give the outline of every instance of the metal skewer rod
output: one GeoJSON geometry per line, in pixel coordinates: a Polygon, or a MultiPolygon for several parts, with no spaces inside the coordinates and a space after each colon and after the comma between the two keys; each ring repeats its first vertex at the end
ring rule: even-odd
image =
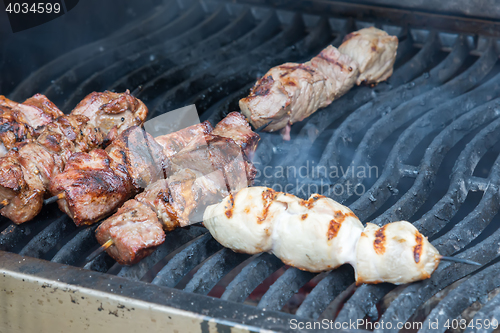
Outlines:
{"type": "Polygon", "coordinates": [[[483,265],[479,263],[474,261],[452,257],[444,256],[440,256],[440,260],[466,264],[480,266],[482,266],[483,265]]]}
{"type": "Polygon", "coordinates": [[[58,200],[65,198],[65,192],[62,192],[58,194],[43,201],[44,205],[47,205],[57,201],[58,200]]]}

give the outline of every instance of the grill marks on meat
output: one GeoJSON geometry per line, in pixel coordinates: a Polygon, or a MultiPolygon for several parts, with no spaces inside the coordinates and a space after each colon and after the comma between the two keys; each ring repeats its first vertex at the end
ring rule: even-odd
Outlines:
{"type": "Polygon", "coordinates": [[[162,153],[162,147],[147,133],[138,127],[134,126],[126,130],[105,150],[97,149],[88,153],[74,154],[69,160],[63,172],[53,178],[50,187],[51,194],[65,193],[65,198],[58,201],[59,207],[71,217],[77,226],[94,223],[107,216],[119,207],[128,199],[151,183],[165,177],[165,173],[168,169],[168,164],[162,153]]]}
{"type": "Polygon", "coordinates": [[[28,221],[38,214],[42,208],[44,195],[51,179],[61,171],[70,155],[76,152],[92,149],[102,144],[103,136],[100,131],[96,131],[87,124],[88,117],[71,115],[61,117],[45,126],[37,140],[27,140],[17,145],[4,157],[0,159],[2,169],[12,167],[12,172],[3,171],[0,180],[0,191],[1,199],[9,199],[9,204],[0,211],[1,214],[18,224],[28,221]]]}
{"type": "Polygon", "coordinates": [[[58,200],[59,207],[72,218],[77,226],[89,224],[107,215],[108,206],[113,206],[117,207],[125,201],[129,196],[132,186],[132,182],[126,171],[119,168],[103,149],[97,149],[87,153],[79,153],[72,155],[65,168],[64,172],[55,177],[49,190],[53,193],[65,192],[65,199],[58,200]],[[93,209],[88,209],[89,205],[93,209]]]}
{"type": "Polygon", "coordinates": [[[398,46],[398,38],[395,36],[390,36],[384,31],[371,27],[348,34],[339,48],[339,51],[349,56],[355,60],[359,66],[359,71],[360,75],[357,79],[358,86],[363,83],[370,84],[376,84],[389,78],[392,74],[398,46]]]}
{"type": "Polygon", "coordinates": [[[63,114],[54,104],[43,95],[37,94],[22,103],[18,103],[10,100],[3,96],[0,96],[0,157],[3,156],[18,143],[28,139],[36,138],[40,128],[49,123],[63,114]]]}
{"type": "Polygon", "coordinates": [[[94,92],[85,97],[75,108],[71,114],[79,114],[89,117],[89,124],[94,127],[98,128],[106,135],[110,134],[113,138],[132,126],[140,126],[146,118],[148,110],[142,101],[132,96],[128,90],[123,93],[116,93],[108,91],[102,92],[94,92]]]}
{"type": "MultiPolygon", "coordinates": [[[[122,132],[132,123],[142,124],[147,114],[147,109],[144,104],[130,95],[128,91],[122,94],[106,92],[102,93],[93,93],[86,97],[69,116],[64,116],[45,96],[37,94],[20,105],[0,96],[0,111],[8,112],[13,116],[22,116],[30,126],[37,129],[33,133],[38,136],[36,140],[28,138],[22,142],[15,144],[4,158],[0,158],[0,166],[7,168],[12,168],[12,172],[3,170],[0,174],[0,200],[7,199],[9,203],[0,213],[18,224],[30,220],[40,212],[43,202],[43,198],[49,187],[52,179],[62,171],[72,154],[76,154],[71,171],[80,162],[85,161],[85,155],[80,154],[102,146],[105,134],[100,129],[109,130],[108,138],[117,136],[117,132],[122,132]],[[116,117],[120,117],[120,124],[117,125],[116,117]],[[57,116],[56,120],[52,121],[57,116]]],[[[89,201],[88,194],[75,191],[74,195],[79,195],[89,201]]],[[[133,178],[132,185],[136,181],[140,183],[140,179],[133,178]]],[[[62,210],[69,211],[69,206],[65,206],[62,210]]],[[[112,161],[109,167],[114,165],[112,161]]]]}
{"type": "Polygon", "coordinates": [[[395,59],[398,42],[397,38],[375,28],[368,28],[359,31],[348,36],[338,50],[330,45],[310,61],[302,64],[294,63],[287,63],[271,68],[255,85],[251,90],[249,96],[240,100],[239,104],[241,111],[256,129],[272,121],[264,130],[273,131],[285,128],[284,139],[289,140],[290,125],[308,117],[320,108],[327,106],[347,92],[356,83],[377,83],[387,79],[392,73],[392,69],[395,59]]]}
{"type": "MultiPolygon", "coordinates": [[[[184,147],[171,157],[171,172],[167,178],[152,183],[140,194],[126,203],[139,202],[149,209],[166,231],[189,225],[195,221],[201,221],[205,207],[219,201],[226,196],[248,186],[253,180],[255,176],[255,169],[248,159],[247,153],[251,155],[255,151],[259,136],[253,133],[241,114],[235,112],[230,114],[219,123],[211,133],[204,130],[209,127],[201,124],[181,131],[178,135],[174,133],[169,135],[174,142],[163,141],[163,146],[167,148],[167,152],[171,152],[173,147],[177,148],[183,145],[184,147]]],[[[121,216],[123,211],[119,210],[116,214],[102,223],[97,230],[98,240],[102,244],[111,239],[121,244],[107,252],[121,264],[132,264],[150,253],[143,248],[133,255],[129,255],[133,245],[128,246],[126,238],[115,239],[108,229],[115,227],[117,221],[127,220],[125,216],[121,216]],[[123,255],[119,247],[123,249],[123,255]]],[[[131,235],[130,244],[137,242],[135,235],[131,235]]],[[[155,243],[152,247],[159,245],[155,243]]]]}

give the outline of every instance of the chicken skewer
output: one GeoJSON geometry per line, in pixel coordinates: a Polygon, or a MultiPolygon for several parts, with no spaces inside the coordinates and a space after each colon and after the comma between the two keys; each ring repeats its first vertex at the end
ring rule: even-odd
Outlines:
{"type": "Polygon", "coordinates": [[[289,140],[290,126],[294,123],[308,117],[319,109],[327,106],[350,90],[356,84],[375,84],[385,80],[392,75],[393,67],[397,52],[398,40],[396,36],[390,36],[384,31],[371,27],[347,35],[338,50],[330,45],[310,61],[302,64],[294,63],[287,63],[271,68],[255,85],[251,90],[249,96],[240,100],[239,104],[241,111],[255,128],[263,126],[271,121],[273,122],[265,127],[265,131],[273,131],[283,129],[284,139],[289,140]]]}
{"type": "Polygon", "coordinates": [[[54,104],[43,95],[37,94],[22,103],[18,103],[10,100],[4,96],[0,96],[0,157],[3,157],[12,148],[18,143],[28,139],[35,139],[40,133],[40,128],[45,125],[53,121],[57,118],[64,115],[54,104]]]}
{"type": "Polygon", "coordinates": [[[232,112],[225,118],[209,133],[195,138],[171,158],[171,173],[168,178],[150,184],[143,192],[127,202],[112,216],[104,221],[98,228],[96,232],[97,239],[103,246],[100,251],[106,249],[119,263],[132,264],[153,252],[156,247],[165,241],[165,231],[192,224],[192,221],[201,221],[204,208],[208,205],[218,202],[230,193],[235,192],[251,184],[257,172],[247,158],[252,155],[256,148],[258,138],[240,113],[232,112]]]}
{"type": "Polygon", "coordinates": [[[240,113],[234,112],[223,119],[214,129],[209,122],[204,122],[167,135],[160,136],[153,139],[149,134],[138,128],[132,128],[124,132],[105,150],[95,150],[89,153],[80,153],[72,156],[64,171],[52,179],[50,190],[55,195],[59,195],[58,202],[60,208],[70,216],[77,226],[92,224],[111,214],[127,200],[151,184],[169,177],[179,183],[215,172],[212,181],[222,187],[233,186],[235,182],[244,182],[247,187],[246,174],[240,178],[232,177],[232,183],[226,184],[221,174],[215,171],[230,159],[235,158],[239,154],[241,158],[239,167],[244,168],[253,178],[254,169],[241,154],[248,156],[252,154],[256,147],[259,136],[252,132],[244,117],[240,113]]]}
{"type": "Polygon", "coordinates": [[[131,96],[128,91],[122,94],[108,92],[91,94],[84,99],[70,115],[60,117],[44,126],[36,140],[26,140],[12,148],[5,157],[0,158],[0,199],[5,207],[1,209],[0,213],[17,224],[23,223],[30,220],[39,213],[43,204],[43,198],[52,178],[62,171],[72,153],[87,151],[100,146],[125,128],[130,123],[142,123],[147,114],[147,109],[143,103],[131,96]]]}
{"type": "MultiPolygon", "coordinates": [[[[411,223],[404,221],[390,223],[381,227],[368,222],[365,228],[351,210],[329,198],[314,193],[307,201],[294,196],[263,187],[250,187],[226,198],[221,203],[207,207],[204,216],[204,225],[218,242],[234,251],[252,254],[263,252],[271,252],[286,264],[305,271],[318,272],[331,270],[348,263],[355,268],[356,284],[389,282],[395,284],[403,284],[429,278],[442,260],[458,261],[454,258],[443,257],[411,223]]],[[[457,260],[463,263],[481,265],[473,262],[457,260]]]]}

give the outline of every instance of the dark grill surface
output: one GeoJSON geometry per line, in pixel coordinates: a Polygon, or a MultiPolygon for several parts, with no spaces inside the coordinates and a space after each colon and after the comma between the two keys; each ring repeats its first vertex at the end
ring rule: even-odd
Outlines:
{"type": "Polygon", "coordinates": [[[305,197],[317,191],[349,206],[362,221],[380,224],[407,219],[427,236],[442,254],[478,261],[482,267],[442,263],[430,279],[397,288],[389,284],[353,286],[353,269],[347,266],[318,275],[288,267],[271,254],[249,256],[224,249],[200,226],[172,231],[156,252],[133,267],[119,266],[105,252],[87,264],[84,258],[98,247],[94,234],[95,226],[77,229],[69,218],[53,205],[45,208],[36,221],[17,226],[4,219],[1,224],[0,245],[3,250],[172,288],[219,298],[228,302],[227,311],[233,311],[235,303],[244,303],[276,314],[286,312],[303,319],[331,319],[340,322],[361,319],[394,323],[391,328],[380,328],[375,331],[396,331],[397,322],[424,322],[423,331],[428,330],[428,323],[438,319],[443,332],[446,319],[499,319],[500,253],[500,68],[498,63],[497,42],[494,38],[393,23],[362,12],[354,18],[333,11],[323,14],[294,11],[237,3],[166,1],[148,14],[138,18],[103,39],[65,54],[34,72],[10,92],[9,97],[20,101],[37,92],[43,93],[67,113],[90,91],[131,89],[150,109],[149,118],[189,104],[196,104],[201,119],[216,123],[230,111],[238,109],[238,100],[246,95],[252,84],[270,68],[281,63],[308,60],[328,44],[340,45],[344,35],[354,30],[373,25],[399,36],[400,44],[394,73],[390,80],[375,87],[357,86],[339,100],[292,127],[292,140],[284,143],[278,133],[263,133],[255,160],[259,173],[256,184],[269,186],[305,197]],[[294,167],[297,172],[279,173],[281,167],[294,167]],[[368,176],[357,171],[371,167],[374,173],[368,176]]]}

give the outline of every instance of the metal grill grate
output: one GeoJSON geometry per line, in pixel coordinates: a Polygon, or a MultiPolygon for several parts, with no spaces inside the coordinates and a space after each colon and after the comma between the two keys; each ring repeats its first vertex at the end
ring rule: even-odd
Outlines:
{"type": "MultiPolygon", "coordinates": [[[[203,228],[195,226],[170,233],[156,252],[133,267],[120,267],[105,252],[87,264],[83,259],[98,246],[94,236],[95,226],[77,229],[69,218],[53,207],[47,207],[36,221],[18,226],[2,220],[0,244],[2,250],[149,283],[142,288],[181,288],[185,293],[219,297],[226,315],[234,311],[236,302],[252,304],[251,297],[275,274],[277,278],[260,296],[255,308],[267,310],[282,321],[272,327],[264,319],[256,324],[264,327],[285,328],[287,319],[331,319],[339,322],[367,318],[395,323],[408,321],[434,295],[469,274],[475,273],[440,301],[425,320],[456,318],[474,302],[500,286],[498,277],[500,186],[500,76],[495,39],[480,36],[392,25],[376,17],[359,19],[330,12],[324,17],[273,8],[205,1],[191,3],[168,1],[148,16],[138,19],[103,40],[79,48],[42,67],[15,88],[9,97],[17,101],[41,91],[67,112],[90,91],[132,89],[149,106],[151,117],[194,102],[203,119],[215,123],[237,107],[237,101],[246,94],[253,83],[271,67],[284,62],[308,60],[328,44],[339,45],[348,32],[373,24],[401,38],[395,70],[390,80],[375,87],[356,87],[340,99],[292,128],[292,141],[283,143],[278,134],[263,134],[255,159],[261,174],[257,181],[264,185],[264,167],[293,166],[299,167],[314,162],[315,175],[272,178],[269,185],[282,186],[293,184],[289,191],[303,197],[300,186],[313,185],[329,188],[363,185],[367,190],[361,195],[333,192],[332,198],[348,205],[361,220],[381,224],[404,219],[412,221],[432,242],[442,254],[475,260],[483,264],[483,268],[443,263],[430,279],[398,288],[385,284],[358,287],[351,296],[353,272],[349,266],[318,275],[286,267],[274,256],[267,254],[248,256],[222,248],[203,228]],[[332,179],[325,171],[332,167],[355,168],[374,165],[381,171],[378,178],[364,178],[353,172],[332,179]],[[298,291],[309,283],[312,289],[295,307],[291,304],[298,291]],[[379,312],[381,300],[394,297],[385,310],[379,312]],[[347,297],[338,314],[333,304],[347,297]],[[476,191],[481,194],[476,201],[470,199],[476,191]],[[294,312],[294,318],[279,311],[294,312]],[[476,170],[480,164],[487,172],[476,170]]],[[[499,295],[486,303],[473,318],[498,317],[499,295]]],[[[250,307],[236,307],[248,312],[250,307]]]]}

